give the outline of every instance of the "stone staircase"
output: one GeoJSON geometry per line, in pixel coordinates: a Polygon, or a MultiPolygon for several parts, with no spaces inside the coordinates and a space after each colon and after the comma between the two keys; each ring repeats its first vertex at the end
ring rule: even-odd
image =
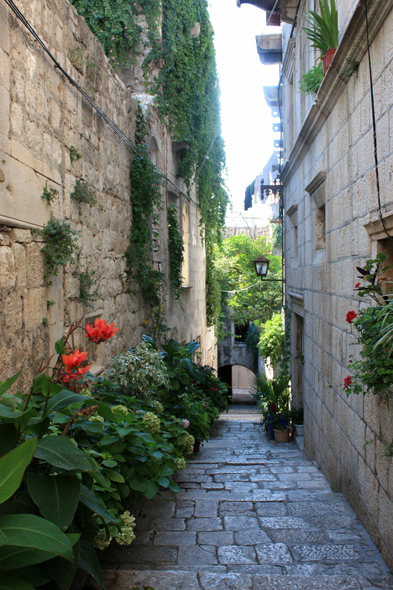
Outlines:
{"type": "Polygon", "coordinates": [[[326,479],[315,464],[307,460],[303,452],[292,443],[282,445],[269,441],[258,423],[259,417],[253,407],[235,408],[214,425],[212,438],[178,475],[178,482],[183,491],[179,494],[165,493],[163,498],[144,502],[134,511],[137,518],[136,539],[128,548],[112,544],[103,555],[103,566],[108,590],[282,590],[371,590],[376,588],[393,590],[393,578],[368,534],[343,496],[332,492],[326,479]]]}

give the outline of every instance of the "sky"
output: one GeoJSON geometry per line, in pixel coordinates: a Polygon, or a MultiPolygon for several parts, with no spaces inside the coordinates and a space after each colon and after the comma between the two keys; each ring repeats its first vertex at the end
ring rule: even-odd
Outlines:
{"type": "MultiPolygon", "coordinates": [[[[262,170],[273,151],[273,142],[277,135],[272,131],[273,118],[264,98],[263,86],[277,85],[279,78],[279,66],[263,66],[257,52],[255,36],[263,33],[266,22],[266,12],[247,3],[238,8],[235,0],[209,0],[209,12],[214,31],[214,38],[221,93],[221,106],[222,134],[225,142],[228,174],[228,185],[232,198],[234,211],[243,210],[243,206],[245,189],[262,170]]],[[[279,28],[269,26],[264,34],[280,32],[279,28]]]]}

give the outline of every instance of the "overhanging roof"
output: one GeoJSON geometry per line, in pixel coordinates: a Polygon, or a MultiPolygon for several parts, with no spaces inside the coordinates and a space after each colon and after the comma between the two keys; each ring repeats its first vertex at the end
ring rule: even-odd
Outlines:
{"type": "Polygon", "coordinates": [[[275,13],[280,13],[281,19],[284,22],[288,23],[292,23],[294,19],[296,11],[297,0],[279,0],[276,8],[275,5],[276,0],[237,0],[237,6],[239,7],[243,4],[250,4],[254,6],[263,10],[271,12],[273,9],[275,7],[275,13]]]}

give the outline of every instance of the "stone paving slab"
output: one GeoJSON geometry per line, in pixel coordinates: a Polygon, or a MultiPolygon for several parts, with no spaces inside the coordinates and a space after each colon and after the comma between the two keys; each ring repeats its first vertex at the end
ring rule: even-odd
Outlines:
{"type": "Polygon", "coordinates": [[[176,477],[182,492],[163,491],[160,497],[131,508],[136,518],[136,540],[128,547],[120,547],[114,543],[101,555],[109,590],[125,590],[151,588],[155,590],[232,590],[278,590],[282,588],[294,590],[370,590],[377,588],[393,590],[392,576],[370,538],[342,494],[335,494],[314,461],[309,461],[293,443],[279,444],[269,441],[259,422],[259,416],[250,412],[234,415],[232,411],[213,425],[212,438],[176,477]]]}

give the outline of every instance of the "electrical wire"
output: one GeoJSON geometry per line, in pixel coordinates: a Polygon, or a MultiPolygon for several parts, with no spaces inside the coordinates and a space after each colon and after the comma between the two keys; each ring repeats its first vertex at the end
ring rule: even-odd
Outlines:
{"type": "Polygon", "coordinates": [[[261,284],[261,282],[257,281],[259,282],[252,284],[254,285],[248,286],[248,287],[237,290],[233,290],[229,291],[225,290],[221,290],[221,292],[223,292],[228,293],[232,295],[239,292],[247,290],[261,284]]]}
{"type": "Polygon", "coordinates": [[[266,29],[269,24],[272,17],[273,13],[274,12],[279,0],[276,0],[275,4],[274,4],[273,8],[270,12],[269,17],[263,30],[262,35],[263,36],[266,29]]]}
{"type": "MultiPolygon", "coordinates": [[[[81,93],[84,98],[92,107],[131,150],[138,155],[142,155],[141,151],[138,148],[116,124],[107,116],[80,86],[65,70],[56,59],[42,40],[12,0],[4,0],[9,7],[23,24],[53,62],[55,64],[55,68],[59,70],[76,90],[81,93]]],[[[165,180],[167,181],[189,200],[197,206],[199,205],[187,194],[183,191],[173,182],[167,177],[163,176],[162,183],[164,185],[165,180]]]]}
{"type": "Polygon", "coordinates": [[[370,44],[369,37],[369,24],[368,13],[367,0],[364,0],[366,24],[367,44],[367,49],[369,65],[370,86],[371,102],[372,113],[373,133],[374,153],[375,167],[376,179],[377,193],[379,212],[380,219],[386,234],[392,240],[393,236],[389,234],[383,218],[382,211],[380,189],[379,163],[378,158],[377,134],[376,123],[375,102],[371,58],[370,44]]]}

